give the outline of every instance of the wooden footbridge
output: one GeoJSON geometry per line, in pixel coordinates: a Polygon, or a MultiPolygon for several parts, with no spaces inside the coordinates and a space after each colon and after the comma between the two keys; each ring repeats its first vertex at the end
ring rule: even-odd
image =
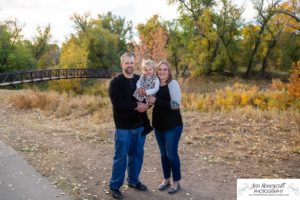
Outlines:
{"type": "Polygon", "coordinates": [[[25,83],[30,83],[46,81],[63,79],[82,78],[111,78],[113,73],[109,70],[101,69],[77,69],[73,68],[75,69],[49,69],[39,70],[21,71],[5,73],[0,73],[0,86],[4,86],[15,85],[25,83]]]}

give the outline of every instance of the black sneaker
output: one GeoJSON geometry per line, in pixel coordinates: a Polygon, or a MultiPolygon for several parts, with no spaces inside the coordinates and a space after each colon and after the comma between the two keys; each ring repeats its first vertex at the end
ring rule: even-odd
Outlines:
{"type": "Polygon", "coordinates": [[[128,186],[134,188],[138,190],[145,191],[147,190],[147,186],[140,182],[138,182],[138,183],[134,185],[135,184],[128,184],[128,186]]]}
{"type": "Polygon", "coordinates": [[[116,199],[123,199],[123,196],[119,189],[110,189],[112,197],[116,199]]]}

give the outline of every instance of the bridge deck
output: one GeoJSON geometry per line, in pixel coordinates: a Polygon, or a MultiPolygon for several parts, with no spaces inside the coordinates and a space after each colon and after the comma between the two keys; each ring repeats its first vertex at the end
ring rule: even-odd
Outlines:
{"type": "Polygon", "coordinates": [[[49,69],[45,70],[41,70],[21,71],[9,73],[4,73],[0,74],[0,86],[17,85],[17,84],[30,83],[45,81],[64,79],[81,78],[111,78],[112,74],[111,71],[102,69],[49,69]]]}

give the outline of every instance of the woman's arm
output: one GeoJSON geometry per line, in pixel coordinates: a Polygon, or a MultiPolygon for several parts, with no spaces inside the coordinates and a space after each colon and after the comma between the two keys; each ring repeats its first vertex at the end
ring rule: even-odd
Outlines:
{"type": "Polygon", "coordinates": [[[176,110],[179,109],[181,100],[181,92],[180,87],[177,81],[176,80],[172,80],[168,85],[169,90],[170,94],[171,102],[170,101],[170,106],[172,110],[176,110]]]}

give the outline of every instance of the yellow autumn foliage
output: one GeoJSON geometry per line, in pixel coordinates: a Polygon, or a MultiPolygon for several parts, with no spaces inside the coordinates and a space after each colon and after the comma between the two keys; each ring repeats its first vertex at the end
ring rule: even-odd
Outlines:
{"type": "Polygon", "coordinates": [[[300,110],[300,100],[290,95],[287,90],[287,86],[279,80],[273,80],[272,85],[267,88],[259,88],[259,87],[247,84],[237,83],[230,87],[228,86],[222,89],[215,90],[215,92],[202,94],[196,93],[184,93],[182,100],[182,107],[187,110],[194,110],[203,112],[218,111],[227,111],[232,110],[238,108],[251,108],[263,110],[286,110],[290,108],[300,110]]]}

